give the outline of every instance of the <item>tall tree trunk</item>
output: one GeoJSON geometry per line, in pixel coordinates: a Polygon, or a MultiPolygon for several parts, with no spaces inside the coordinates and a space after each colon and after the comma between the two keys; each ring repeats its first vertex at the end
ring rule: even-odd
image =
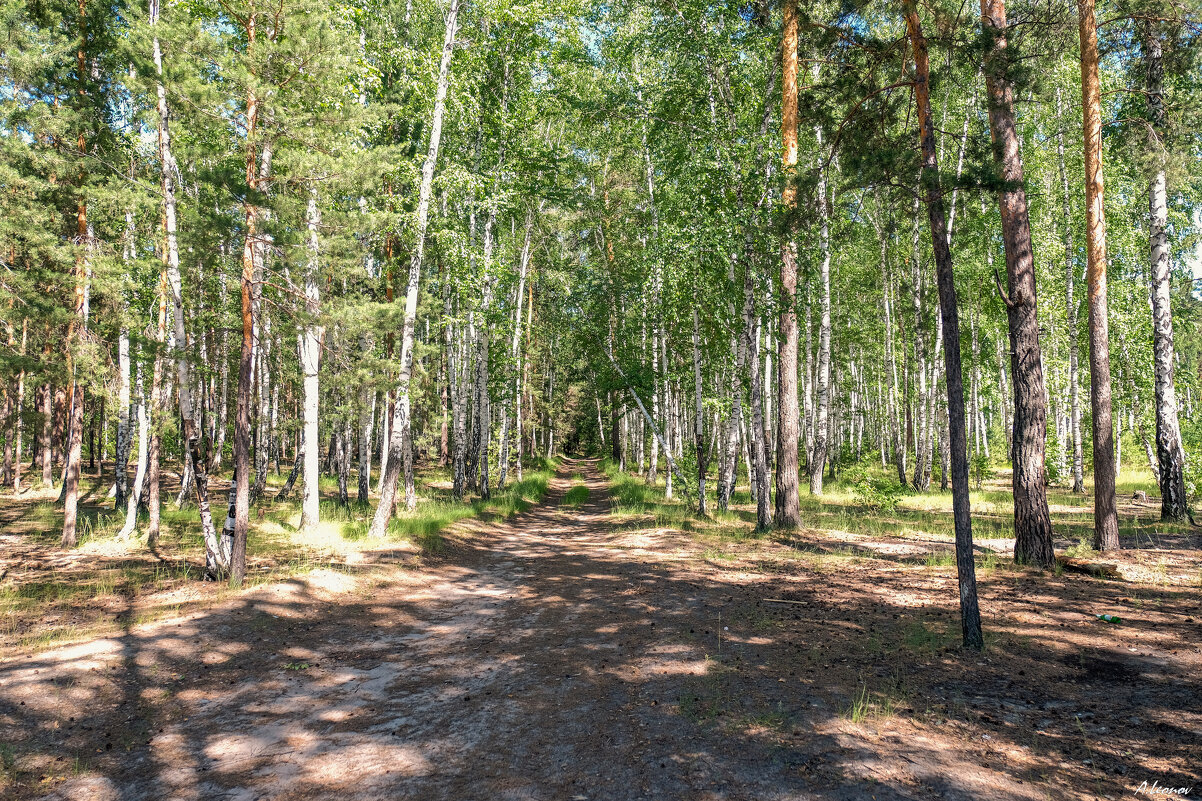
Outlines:
{"type": "Polygon", "coordinates": [[[341,430],[337,432],[337,470],[338,492],[338,504],[344,507],[349,504],[349,497],[348,486],[350,467],[350,452],[353,434],[349,415],[344,415],[341,424],[341,430]]]}
{"type": "MultiPolygon", "coordinates": [[[[15,417],[13,428],[15,439],[15,463],[12,478],[12,487],[14,496],[19,495],[22,489],[23,424],[26,372],[23,366],[18,374],[17,381],[15,417]]],[[[28,337],[28,318],[22,320],[22,334],[19,355],[24,357],[27,351],[28,337]]]]}
{"type": "Polygon", "coordinates": [[[692,338],[695,393],[694,414],[694,436],[698,475],[698,513],[703,516],[707,514],[706,495],[706,476],[708,469],[709,457],[704,434],[704,408],[700,330],[699,315],[695,305],[692,311],[693,333],[692,338]]]}
{"type": "Polygon", "coordinates": [[[256,323],[255,332],[254,379],[257,403],[254,440],[255,478],[252,488],[252,504],[256,502],[265,490],[271,452],[270,419],[271,380],[270,357],[272,339],[271,320],[262,301],[262,279],[265,263],[266,248],[261,248],[256,254],[256,265],[255,296],[253,304],[256,323]]]}
{"type": "MultiPolygon", "coordinates": [[[[663,317],[662,286],[662,276],[661,274],[659,296],[661,300],[658,304],[658,329],[660,333],[659,343],[661,348],[661,362],[663,379],[662,384],[662,401],[665,441],[673,456],[679,458],[677,447],[679,440],[678,431],[676,427],[678,419],[675,414],[668,361],[667,332],[663,317]]],[[[672,472],[665,472],[665,497],[670,500],[673,496],[672,472]]]]}
{"type": "Polygon", "coordinates": [[[1100,550],[1119,549],[1115,488],[1114,433],[1112,420],[1108,330],[1107,263],[1101,131],[1101,109],[1094,0],[1078,0],[1081,53],[1084,146],[1086,181],[1087,283],[1095,501],[1094,546],[1100,550]]]}
{"type": "Polygon", "coordinates": [[[929,60],[926,42],[921,30],[915,0],[904,0],[906,21],[914,53],[917,77],[915,88],[923,163],[922,177],[930,222],[942,321],[946,334],[944,353],[950,435],[950,454],[953,491],[953,508],[963,641],[966,648],[982,650],[983,641],[977,595],[971,527],[968,462],[957,299],[953,266],[941,189],[929,92],[929,60]]]}
{"type": "MultiPolygon", "coordinates": [[[[717,501],[719,510],[724,512],[728,510],[730,500],[736,485],[742,415],[743,376],[746,362],[744,339],[737,331],[738,321],[732,301],[728,308],[731,332],[730,344],[732,367],[729,377],[728,395],[730,403],[730,411],[725,422],[725,433],[718,478],[717,501]]],[[[729,264],[728,278],[733,289],[735,279],[734,268],[735,261],[732,257],[729,264]]]]}
{"type": "Polygon", "coordinates": [[[118,371],[119,377],[118,400],[118,425],[114,472],[114,485],[115,509],[120,510],[125,506],[128,492],[128,482],[127,469],[131,443],[130,414],[130,386],[131,372],[128,329],[123,326],[119,332],[118,353],[118,371]]]}
{"type": "Polygon", "coordinates": [[[41,437],[41,455],[42,485],[48,488],[53,487],[53,441],[54,391],[50,383],[45,383],[42,389],[42,409],[43,421],[41,437]]]}
{"type": "MultiPolygon", "coordinates": [[[[660,388],[658,358],[659,350],[657,338],[658,333],[653,316],[650,341],[651,356],[652,408],[654,420],[658,423],[663,419],[660,406],[660,388]]],[[[658,478],[659,439],[652,439],[648,467],[647,482],[654,485],[658,478]]],[[[646,296],[644,296],[644,317],[648,316],[647,309],[646,296]]],[[[654,279],[652,285],[652,304],[655,300],[654,279]]]]}
{"type": "Polygon", "coordinates": [[[914,220],[910,262],[912,290],[912,306],[914,318],[914,335],[913,339],[914,371],[916,375],[916,397],[913,406],[915,414],[915,461],[911,485],[917,492],[925,492],[928,487],[924,481],[929,467],[929,438],[928,399],[932,388],[928,384],[928,351],[924,333],[925,311],[924,275],[921,264],[920,239],[920,228],[918,224],[920,198],[914,197],[914,220]]]}
{"type": "MultiPolygon", "coordinates": [[[[484,274],[482,283],[481,318],[477,343],[474,400],[474,420],[478,423],[475,453],[478,461],[472,466],[477,479],[477,488],[481,498],[487,501],[491,494],[489,471],[489,458],[492,418],[489,391],[491,333],[492,326],[490,319],[494,280],[492,269],[495,223],[495,206],[490,211],[484,230],[484,274]]],[[[406,497],[409,510],[414,508],[414,502],[409,500],[412,493],[412,475],[411,462],[406,463],[406,497]]]]}
{"type": "MultiPolygon", "coordinates": [[[[1187,501],[1184,478],[1184,452],[1179,424],[1175,382],[1174,336],[1171,306],[1171,264],[1167,231],[1167,199],[1166,174],[1160,153],[1155,153],[1158,160],[1149,188],[1150,227],[1151,295],[1153,320],[1155,384],[1156,457],[1162,502],[1162,520],[1181,521],[1187,517],[1187,501]]],[[[1161,41],[1154,21],[1141,24],[1146,75],[1146,104],[1153,134],[1152,148],[1163,149],[1162,139],[1165,121],[1163,94],[1163,58],[1161,41]]]]}
{"type": "Polygon", "coordinates": [[[384,537],[392,511],[397,484],[403,461],[408,474],[412,469],[412,452],[406,447],[410,442],[410,409],[409,386],[412,370],[416,317],[421,269],[435,166],[437,160],[460,0],[451,0],[446,19],[445,32],[428,150],[423,166],[417,211],[416,239],[409,272],[402,336],[401,371],[398,382],[398,398],[393,417],[388,456],[381,497],[371,524],[370,535],[376,538],[384,537]]]}
{"type": "MultiPolygon", "coordinates": [[[[810,465],[810,490],[812,495],[818,496],[823,494],[823,474],[826,464],[829,443],[826,433],[831,403],[831,295],[830,272],[831,258],[829,232],[829,210],[827,202],[826,168],[819,163],[818,206],[820,225],[820,244],[821,254],[819,277],[821,295],[817,371],[817,384],[813,453],[810,465]]],[[[820,151],[823,139],[821,128],[817,128],[816,135],[820,151]]]]}
{"type": "MultiPolygon", "coordinates": [[[[163,212],[165,243],[164,255],[166,276],[173,307],[174,340],[181,352],[175,355],[176,376],[179,408],[182,424],[182,434],[186,451],[185,466],[190,466],[198,503],[206,552],[206,569],[212,577],[228,566],[222,556],[210,508],[207,483],[206,462],[201,449],[202,434],[192,396],[190,363],[186,351],[188,343],[184,314],[177,234],[175,183],[176,164],[170,145],[169,112],[162,77],[163,72],[161,51],[157,34],[153,39],[153,52],[157,76],[158,146],[160,165],[160,187],[163,197],[163,212]]],[[[151,0],[150,24],[156,26],[158,18],[158,0],[151,0]]]]}
{"type": "Polygon", "coordinates": [[[125,521],[117,536],[120,540],[127,538],[135,529],[137,513],[147,476],[149,458],[148,453],[150,440],[149,417],[144,387],[142,366],[140,362],[137,367],[136,388],[136,402],[131,413],[137,418],[138,430],[138,455],[133,485],[129,488],[125,512],[125,521]]]}
{"type": "Polygon", "coordinates": [[[319,440],[319,410],[320,398],[319,375],[321,346],[324,330],[319,321],[320,309],[320,246],[318,232],[321,223],[316,190],[314,186],[310,191],[307,210],[308,244],[308,261],[304,277],[305,305],[305,324],[301,337],[301,363],[303,378],[303,427],[304,432],[303,489],[301,529],[311,529],[317,526],[320,517],[319,504],[320,499],[319,482],[320,465],[319,440]]]}
{"type": "Polygon", "coordinates": [[[754,295],[748,290],[752,280],[749,276],[745,281],[744,335],[747,339],[748,361],[751,369],[749,403],[750,416],[749,427],[750,432],[749,443],[754,473],[752,482],[756,488],[755,497],[757,509],[757,531],[768,531],[773,523],[770,500],[767,452],[763,408],[763,384],[761,366],[759,359],[761,324],[759,317],[755,310],[754,295]]]}
{"type": "Polygon", "coordinates": [[[1046,414],[1033,253],[1021,155],[1013,107],[1013,87],[1009,75],[1013,55],[1008,48],[1004,0],[980,0],[985,31],[989,41],[985,68],[995,165],[1002,185],[998,194],[1006,259],[1008,294],[1003,293],[1008,318],[1015,406],[1012,452],[1015,511],[1015,561],[1048,569],[1054,562],[1051,523],[1044,480],[1046,414]]]}
{"type": "MultiPolygon", "coordinates": [[[[508,470],[509,452],[509,420],[511,408],[520,408],[520,377],[519,352],[525,285],[530,256],[531,241],[534,219],[534,209],[527,209],[524,240],[519,262],[519,280],[515,295],[514,326],[510,351],[510,360],[514,370],[514,391],[512,402],[508,401],[503,405],[499,443],[500,451],[499,459],[498,490],[504,490],[508,470]]],[[[520,421],[518,433],[520,438],[520,421]]],[[[520,419],[520,409],[518,413],[520,419]]]]}
{"type": "Polygon", "coordinates": [[[451,409],[451,442],[452,492],[455,500],[461,500],[464,492],[465,471],[464,438],[466,430],[462,403],[461,376],[462,370],[459,357],[459,345],[456,334],[460,327],[453,322],[451,311],[451,298],[449,290],[444,305],[444,343],[446,358],[451,409]]]}
{"type": "Polygon", "coordinates": [[[1065,251],[1065,299],[1067,334],[1069,353],[1070,424],[1072,443],[1072,467],[1073,493],[1084,494],[1083,455],[1083,443],[1081,433],[1081,419],[1078,334],[1078,305],[1075,297],[1076,263],[1072,232],[1072,215],[1069,185],[1065,160],[1063,125],[1063,108],[1060,89],[1057,88],[1056,100],[1057,120],[1057,147],[1058,167],[1062,193],[1062,235],[1065,251]]]}
{"type": "MultiPolygon", "coordinates": [[[[128,480],[127,471],[132,435],[130,424],[130,392],[131,372],[129,331],[123,320],[118,337],[118,425],[114,472],[114,484],[115,510],[120,511],[126,504],[128,492],[128,480]]],[[[123,249],[123,262],[128,266],[136,256],[135,246],[134,214],[127,209],[125,239],[123,249]]],[[[128,315],[128,300],[123,308],[128,315]]]]}
{"type": "MultiPolygon", "coordinates": [[[[371,447],[373,434],[375,393],[371,388],[365,386],[359,393],[359,426],[357,503],[366,504],[369,500],[371,464],[372,456],[371,447]]],[[[370,354],[371,348],[370,342],[365,333],[360,339],[360,350],[366,356],[370,354]]]]}
{"type": "Polygon", "coordinates": [[[530,410],[529,418],[533,421],[534,414],[532,393],[529,392],[529,368],[531,349],[533,314],[533,280],[527,287],[526,341],[524,354],[518,375],[518,404],[516,424],[518,446],[516,464],[518,481],[523,480],[523,438],[522,434],[523,426],[522,398],[525,392],[530,410]]]}
{"type": "MultiPolygon", "coordinates": [[[[242,335],[240,351],[234,429],[234,470],[232,515],[227,513],[226,534],[222,547],[229,549],[231,578],[239,585],[245,576],[246,543],[249,526],[251,449],[251,416],[255,318],[254,311],[258,256],[262,234],[259,229],[261,211],[249,197],[245,205],[245,234],[240,277],[240,307],[242,335]]],[[[253,193],[259,191],[264,177],[258,156],[260,100],[253,85],[248,92],[246,108],[247,129],[245,163],[247,188],[253,193]]],[[[246,22],[248,56],[253,51],[256,39],[256,15],[253,6],[246,22]]]]}
{"type": "MultiPolygon", "coordinates": [[[[84,396],[82,377],[77,375],[74,349],[85,340],[87,334],[91,239],[87,215],[87,198],[84,192],[86,176],[81,167],[79,178],[76,219],[77,251],[75,261],[74,313],[68,326],[67,341],[67,370],[72,388],[68,426],[67,458],[63,473],[64,522],[60,545],[65,548],[75,546],[79,494],[78,487],[82,457],[83,409],[84,396]]],[[[88,42],[85,11],[85,0],[79,0],[80,41],[77,50],[77,79],[81,96],[87,96],[86,80],[89,74],[85,52],[88,42]]],[[[81,155],[87,155],[87,141],[82,128],[77,135],[77,146],[81,155]]]]}
{"type": "MultiPolygon", "coordinates": [[[[798,333],[796,310],[797,276],[796,222],[798,141],[798,0],[785,0],[783,14],[782,80],[782,170],[784,182],[781,199],[787,219],[781,241],[781,287],[778,352],[778,396],[779,434],[777,439],[775,521],[777,527],[792,528],[800,525],[799,490],[799,417],[797,373],[798,333]]],[[[752,412],[760,419],[763,415],[761,403],[752,412]]],[[[753,370],[753,376],[759,372],[758,363],[753,370]]],[[[762,423],[757,423],[757,431],[763,431],[762,423]]]]}
{"type": "Polygon", "coordinates": [[[161,522],[162,422],[170,403],[169,383],[164,376],[164,352],[167,347],[167,303],[168,285],[165,269],[161,269],[159,281],[155,355],[152,378],[150,413],[151,434],[149,443],[146,493],[148,512],[147,545],[152,549],[156,546],[161,522]]]}
{"type": "MultiPolygon", "coordinates": [[[[221,470],[228,427],[229,351],[229,326],[222,324],[220,340],[220,392],[215,424],[216,430],[211,457],[210,470],[215,473],[221,470]]],[[[223,268],[219,280],[219,308],[226,309],[226,303],[228,279],[223,268]]]]}

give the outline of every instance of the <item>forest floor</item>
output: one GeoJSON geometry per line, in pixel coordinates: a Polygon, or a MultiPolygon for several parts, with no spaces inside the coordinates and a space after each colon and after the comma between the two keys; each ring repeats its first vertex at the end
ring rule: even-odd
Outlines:
{"type": "MultiPolygon", "coordinates": [[[[805,505],[809,528],[777,537],[752,536],[745,506],[707,521],[693,519],[633,478],[602,473],[596,461],[561,464],[542,503],[521,511],[462,520],[445,530],[436,549],[403,542],[324,555],[287,575],[268,562],[260,586],[202,592],[173,574],[162,591],[182,598],[146,614],[139,593],[97,592],[54,615],[101,606],[108,622],[82,624],[72,645],[14,627],[0,665],[0,795],[17,799],[396,799],[689,799],[964,799],[1135,798],[1141,784],[1202,789],[1202,636],[1202,558],[1196,532],[1152,526],[1153,507],[1123,505],[1128,551],[1113,559],[1122,580],[1017,569],[1007,555],[1004,530],[988,532],[989,498],[982,498],[979,579],[987,646],[983,654],[960,651],[955,571],[928,509],[869,514],[850,506],[805,505]]],[[[12,582],[44,570],[49,550],[20,550],[38,537],[20,526],[29,515],[4,518],[3,556],[12,582]]],[[[1071,535],[1075,508],[1058,510],[1071,535]]],[[[72,552],[62,569],[84,570],[72,552]]]]}

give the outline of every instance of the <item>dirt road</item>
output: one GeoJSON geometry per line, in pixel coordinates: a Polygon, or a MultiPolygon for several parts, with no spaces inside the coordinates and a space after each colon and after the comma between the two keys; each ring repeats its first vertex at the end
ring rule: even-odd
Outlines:
{"type": "Polygon", "coordinates": [[[903,718],[885,721],[869,735],[850,730],[842,706],[854,700],[829,686],[855,687],[857,666],[809,650],[811,670],[788,656],[798,645],[763,636],[768,611],[757,611],[764,589],[746,577],[709,570],[677,533],[619,526],[610,517],[605,481],[592,462],[565,463],[543,504],[505,523],[475,524],[444,558],[365,579],[329,571],[307,580],[257,589],[202,615],[131,628],[121,636],[0,663],[0,727],[16,749],[44,754],[42,775],[25,777],[26,797],[136,801],[167,799],[410,799],[460,801],[611,799],[971,799],[1044,798],[1033,784],[1009,777],[1002,743],[996,770],[974,753],[916,735],[903,718]],[[578,471],[591,492],[586,503],[573,509],[559,505],[578,471]]]}

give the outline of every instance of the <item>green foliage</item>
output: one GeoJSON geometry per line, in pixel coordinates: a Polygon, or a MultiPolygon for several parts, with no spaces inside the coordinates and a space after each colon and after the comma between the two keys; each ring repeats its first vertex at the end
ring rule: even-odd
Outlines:
{"type": "Polygon", "coordinates": [[[885,514],[895,514],[902,498],[909,494],[908,488],[899,484],[894,478],[882,477],[873,474],[866,465],[860,463],[848,468],[843,474],[842,481],[851,488],[857,503],[885,514]]]}
{"type": "Polygon", "coordinates": [[[970,455],[970,474],[974,487],[977,491],[981,491],[985,482],[991,480],[996,477],[996,472],[993,466],[991,458],[983,451],[970,455]]]}

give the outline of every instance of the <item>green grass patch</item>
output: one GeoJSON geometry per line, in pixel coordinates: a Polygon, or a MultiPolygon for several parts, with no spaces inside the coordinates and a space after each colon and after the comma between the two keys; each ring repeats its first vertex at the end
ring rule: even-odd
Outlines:
{"type": "Polygon", "coordinates": [[[589,496],[589,491],[588,487],[582,484],[577,484],[569,489],[563,498],[562,505],[569,507],[577,507],[586,502],[589,496]]]}

